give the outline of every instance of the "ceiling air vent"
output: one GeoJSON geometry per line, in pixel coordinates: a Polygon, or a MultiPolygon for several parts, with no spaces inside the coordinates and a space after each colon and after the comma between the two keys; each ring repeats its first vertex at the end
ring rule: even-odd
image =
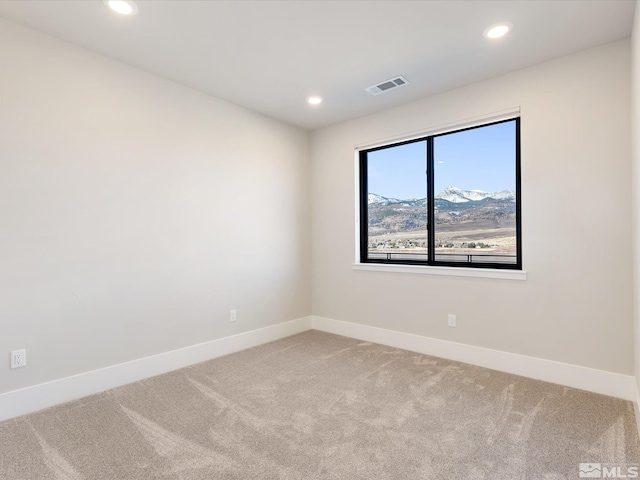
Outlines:
{"type": "Polygon", "coordinates": [[[373,95],[377,95],[384,92],[403,86],[409,83],[407,79],[402,76],[399,76],[392,79],[388,80],[376,85],[364,89],[368,92],[373,95]]]}

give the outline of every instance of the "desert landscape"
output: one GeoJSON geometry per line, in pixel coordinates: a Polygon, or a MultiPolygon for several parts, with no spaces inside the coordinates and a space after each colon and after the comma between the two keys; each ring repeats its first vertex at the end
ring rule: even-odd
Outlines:
{"type": "MultiPolygon", "coordinates": [[[[434,201],[435,207],[435,251],[437,260],[458,261],[486,261],[504,263],[516,263],[516,232],[515,193],[510,191],[492,192],[484,192],[477,190],[463,190],[452,186],[437,194],[434,201]]],[[[369,213],[368,246],[370,258],[403,259],[426,260],[427,250],[427,225],[426,198],[404,200],[388,198],[370,193],[368,207],[369,213]]]]}

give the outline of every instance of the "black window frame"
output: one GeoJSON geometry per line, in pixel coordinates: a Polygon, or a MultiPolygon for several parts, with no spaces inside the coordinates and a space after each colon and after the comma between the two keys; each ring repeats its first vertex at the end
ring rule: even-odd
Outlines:
{"type": "Polygon", "coordinates": [[[444,267],[522,270],[521,168],[520,116],[510,118],[442,132],[434,134],[360,150],[358,159],[359,169],[359,211],[360,219],[359,240],[360,263],[373,264],[414,265],[444,267]],[[434,152],[433,147],[435,138],[446,135],[513,121],[515,121],[515,146],[516,204],[516,263],[480,262],[458,262],[439,260],[435,260],[435,229],[433,229],[435,213],[434,170],[434,152]],[[427,226],[426,230],[428,239],[427,260],[394,259],[368,258],[368,229],[369,225],[368,208],[368,153],[376,151],[422,141],[426,141],[427,147],[426,169],[427,185],[427,226]]]}

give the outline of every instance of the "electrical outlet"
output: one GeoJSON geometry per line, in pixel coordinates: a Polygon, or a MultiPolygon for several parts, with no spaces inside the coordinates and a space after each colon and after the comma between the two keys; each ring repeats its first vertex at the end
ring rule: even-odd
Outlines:
{"type": "Polygon", "coordinates": [[[11,368],[17,368],[26,366],[26,352],[25,348],[20,350],[12,351],[11,354],[11,368]]]}
{"type": "Polygon", "coordinates": [[[454,314],[448,314],[448,326],[451,327],[456,327],[456,315],[454,314]]]}
{"type": "Polygon", "coordinates": [[[230,311],[230,320],[231,322],[235,322],[237,318],[237,313],[235,309],[230,311]]]}

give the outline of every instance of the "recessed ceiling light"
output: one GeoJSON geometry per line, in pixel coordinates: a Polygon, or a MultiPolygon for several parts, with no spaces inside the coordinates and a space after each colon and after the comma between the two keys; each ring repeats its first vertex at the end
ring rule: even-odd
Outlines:
{"type": "Polygon", "coordinates": [[[307,98],[307,102],[312,105],[317,105],[321,103],[322,103],[323,99],[321,97],[317,96],[311,96],[307,98]]]}
{"type": "Polygon", "coordinates": [[[490,39],[494,39],[502,37],[508,33],[512,29],[513,25],[509,22],[502,22],[497,24],[492,25],[484,30],[483,36],[490,39]]]}
{"type": "Polygon", "coordinates": [[[114,11],[120,14],[125,15],[132,15],[136,14],[138,10],[137,6],[134,1],[130,0],[104,0],[104,3],[114,11]]]}

